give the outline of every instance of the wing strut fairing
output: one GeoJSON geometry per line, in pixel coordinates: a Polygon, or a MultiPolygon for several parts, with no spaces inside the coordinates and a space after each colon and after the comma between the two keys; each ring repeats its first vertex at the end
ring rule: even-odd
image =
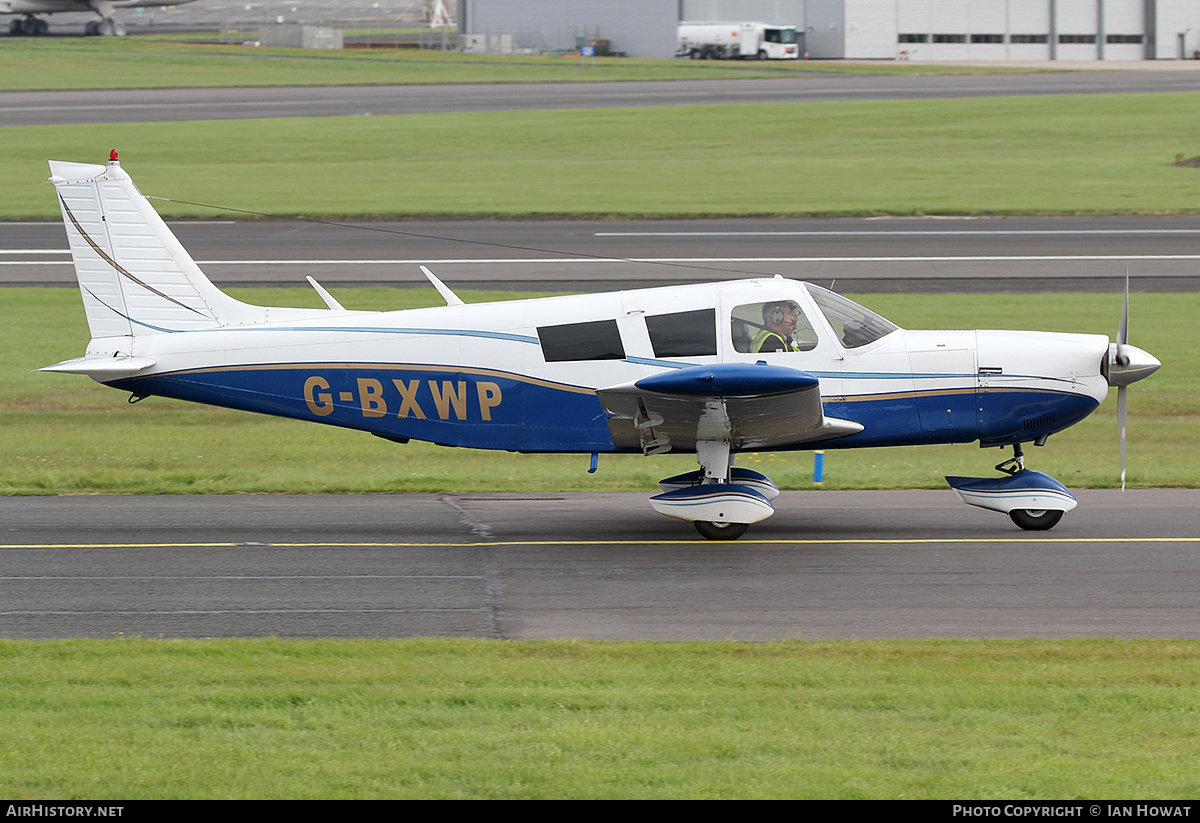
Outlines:
{"type": "Polygon", "coordinates": [[[862,424],[823,415],[818,377],[798,369],[764,364],[721,363],[688,367],[599,390],[597,394],[608,416],[608,427],[619,449],[640,449],[647,454],[676,450],[692,451],[705,441],[727,442],[732,451],[780,447],[852,435],[863,430],[862,424]]]}

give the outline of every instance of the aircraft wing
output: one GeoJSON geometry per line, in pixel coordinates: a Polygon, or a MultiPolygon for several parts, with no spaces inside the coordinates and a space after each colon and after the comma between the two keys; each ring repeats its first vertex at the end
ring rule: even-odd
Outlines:
{"type": "Polygon", "coordinates": [[[800,370],[764,364],[726,363],[685,368],[598,390],[597,395],[609,416],[607,422],[616,446],[623,449],[639,448],[646,454],[695,449],[700,441],[727,441],[733,451],[779,447],[845,436],[862,431],[863,426],[853,421],[824,417],[817,376],[800,370]]]}

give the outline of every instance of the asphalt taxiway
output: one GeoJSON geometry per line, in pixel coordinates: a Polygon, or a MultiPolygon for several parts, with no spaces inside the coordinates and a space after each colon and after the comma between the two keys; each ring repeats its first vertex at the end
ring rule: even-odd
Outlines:
{"type": "Polygon", "coordinates": [[[0,499],[0,636],[40,638],[87,636],[472,637],[518,639],[577,638],[654,640],[815,638],[1148,636],[1200,638],[1200,490],[1082,490],[1079,507],[1048,533],[1021,532],[1002,515],[962,505],[951,491],[784,491],[775,514],[734,543],[703,542],[687,524],[652,512],[643,493],[144,497],[80,496],[0,499]]]}
{"type": "MultiPolygon", "coordinates": [[[[301,221],[175,222],[171,228],[208,275],[220,286],[305,286],[305,274],[330,287],[428,285],[417,267],[427,265],[452,288],[549,291],[598,291],[780,275],[836,286],[840,291],[1006,292],[1121,291],[1127,269],[1135,291],[1194,291],[1200,288],[1200,217],[1189,215],[1034,218],[837,218],[638,221],[414,221],[335,225],[301,221]]],[[[4,249],[0,251],[0,286],[76,286],[64,229],[57,223],[6,223],[4,249]]]]}
{"type": "MultiPolygon", "coordinates": [[[[962,75],[924,75],[820,74],[797,76],[790,70],[775,78],[661,81],[322,87],[284,87],[0,92],[0,126],[299,117],[358,116],[485,111],[548,110],[714,104],[870,100],[939,99],[972,97],[1179,92],[1200,90],[1200,70],[1189,70],[1191,61],[1180,61],[1181,71],[1122,70],[962,75]]],[[[564,77],[585,70],[564,63],[564,77]]]]}

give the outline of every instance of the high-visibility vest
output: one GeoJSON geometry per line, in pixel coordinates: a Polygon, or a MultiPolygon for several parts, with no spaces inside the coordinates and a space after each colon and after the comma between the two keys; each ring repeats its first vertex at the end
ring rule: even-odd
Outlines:
{"type": "Polygon", "coordinates": [[[763,329],[757,335],[752,343],[751,348],[751,352],[759,352],[763,350],[763,346],[767,343],[770,338],[774,338],[782,344],[782,351],[798,351],[795,347],[780,334],[769,329],[763,329]]]}

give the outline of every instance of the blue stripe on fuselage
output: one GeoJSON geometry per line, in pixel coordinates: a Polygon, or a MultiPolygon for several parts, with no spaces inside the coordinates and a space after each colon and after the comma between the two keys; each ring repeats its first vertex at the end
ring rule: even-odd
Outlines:
{"type": "MultiPolygon", "coordinates": [[[[470,448],[555,452],[615,451],[600,402],[592,389],[495,370],[420,364],[304,363],[253,365],[180,371],[112,381],[109,385],[138,394],[162,396],[330,424],[395,437],[470,448]]],[[[825,415],[863,423],[864,431],[848,437],[798,445],[797,449],[838,448],[968,442],[983,438],[986,445],[1026,441],[1058,431],[1086,417],[1098,404],[1090,396],[1046,390],[1012,390],[985,392],[963,390],[947,392],[900,392],[830,398],[824,401],[825,415]]]]}

